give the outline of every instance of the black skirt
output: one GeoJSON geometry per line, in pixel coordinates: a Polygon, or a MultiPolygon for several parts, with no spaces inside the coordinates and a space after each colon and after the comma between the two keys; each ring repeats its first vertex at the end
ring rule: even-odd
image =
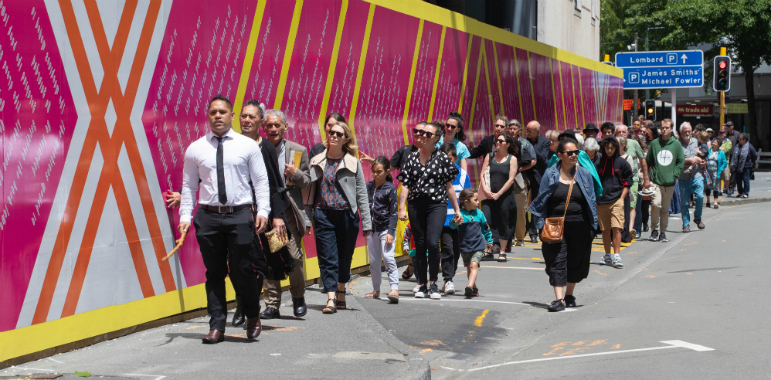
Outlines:
{"type": "Polygon", "coordinates": [[[590,266],[590,257],[594,233],[590,224],[583,221],[565,221],[563,240],[559,243],[552,244],[546,243],[542,243],[542,254],[546,263],[546,272],[549,277],[549,283],[553,286],[565,286],[568,282],[573,283],[577,283],[588,277],[590,266]]]}

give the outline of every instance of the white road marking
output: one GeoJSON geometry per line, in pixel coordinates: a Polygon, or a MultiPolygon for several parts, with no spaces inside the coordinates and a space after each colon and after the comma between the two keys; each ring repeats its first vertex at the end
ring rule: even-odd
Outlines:
{"type": "Polygon", "coordinates": [[[25,370],[31,370],[44,371],[53,372],[57,372],[56,370],[46,369],[35,368],[25,367],[17,367],[13,366],[15,367],[10,367],[13,368],[25,370]]]}
{"type": "Polygon", "coordinates": [[[59,363],[64,364],[65,364],[64,362],[60,361],[57,360],[49,357],[49,358],[46,359],[59,363]]]}
{"type": "Polygon", "coordinates": [[[707,347],[700,345],[690,343],[678,340],[672,340],[670,341],[661,341],[661,343],[668,344],[675,346],[689,349],[700,352],[712,351],[716,350],[715,349],[707,347]]]}
{"type": "Polygon", "coordinates": [[[150,377],[154,377],[154,379],[152,380],[160,380],[166,378],[166,376],[160,375],[155,375],[137,374],[123,374],[126,376],[135,376],[150,377]]]}
{"type": "MultiPolygon", "coordinates": [[[[442,302],[474,302],[493,303],[508,304],[530,306],[534,306],[526,303],[513,302],[505,301],[480,300],[471,299],[471,300],[466,299],[456,300],[443,298],[437,301],[442,302]]],[[[434,300],[427,299],[413,298],[401,298],[400,296],[400,301],[421,301],[434,302],[434,300]]],[[[567,308],[562,312],[573,312],[579,309],[573,308],[567,308]]]]}
{"type": "Polygon", "coordinates": [[[649,351],[656,350],[676,348],[685,348],[700,352],[709,351],[713,351],[714,349],[699,345],[677,340],[672,340],[670,341],[661,341],[661,343],[668,344],[668,346],[636,349],[618,351],[614,351],[595,353],[557,357],[537,359],[509,362],[477,368],[468,369],[469,372],[499,367],[509,365],[557,360],[597,356],[612,355],[625,353],[649,351]]]}

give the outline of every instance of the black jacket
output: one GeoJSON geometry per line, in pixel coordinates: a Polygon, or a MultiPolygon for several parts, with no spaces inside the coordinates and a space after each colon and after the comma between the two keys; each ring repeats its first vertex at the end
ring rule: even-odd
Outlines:
{"type": "Polygon", "coordinates": [[[616,146],[615,153],[611,156],[603,155],[596,165],[596,167],[603,189],[603,195],[597,198],[596,204],[606,204],[613,203],[621,197],[624,187],[629,188],[633,185],[632,169],[626,159],[619,156],[619,143],[615,137],[610,136],[603,139],[603,145],[608,142],[616,146]]]}
{"type": "Polygon", "coordinates": [[[550,156],[550,148],[551,140],[540,134],[539,134],[537,139],[534,141],[528,138],[527,139],[532,145],[535,151],[537,161],[535,166],[525,172],[532,184],[534,182],[540,184],[541,179],[546,171],[550,156]]]}
{"type": "MultiPolygon", "coordinates": [[[[483,138],[477,146],[470,150],[470,159],[474,159],[479,157],[483,157],[495,151],[495,141],[496,137],[494,135],[490,135],[483,138]]],[[[518,146],[520,154],[516,155],[519,164],[523,163],[521,162],[522,151],[521,144],[518,139],[514,138],[514,143],[518,146]]]]}
{"type": "MultiPolygon", "coordinates": [[[[271,219],[279,218],[285,221],[285,211],[291,206],[283,186],[282,173],[278,163],[277,151],[273,144],[264,137],[259,144],[265,164],[270,190],[271,219]]],[[[263,272],[268,279],[273,280],[282,280],[286,278],[286,274],[292,271],[295,265],[294,260],[286,246],[274,253],[270,252],[268,241],[264,233],[258,236],[259,242],[266,259],[255,258],[255,264],[258,268],[263,265],[267,266],[263,272]]],[[[286,231],[289,237],[290,233],[288,227],[286,231]]],[[[271,230],[272,226],[265,230],[267,231],[271,230]]]]}

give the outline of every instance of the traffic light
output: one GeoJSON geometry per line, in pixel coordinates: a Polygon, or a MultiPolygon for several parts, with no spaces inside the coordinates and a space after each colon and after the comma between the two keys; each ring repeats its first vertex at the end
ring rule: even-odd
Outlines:
{"type": "Polygon", "coordinates": [[[726,92],[730,90],[730,83],[731,61],[730,57],[724,56],[716,56],[714,59],[714,70],[713,87],[716,92],[726,92]]]}
{"type": "Polygon", "coordinates": [[[646,120],[650,120],[655,121],[656,119],[656,107],[655,100],[646,100],[645,103],[645,116],[646,120]]]}

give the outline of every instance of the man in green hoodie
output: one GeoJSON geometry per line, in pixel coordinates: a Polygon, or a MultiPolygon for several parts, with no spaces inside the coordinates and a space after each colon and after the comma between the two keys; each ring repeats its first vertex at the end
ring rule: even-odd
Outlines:
{"type": "Polygon", "coordinates": [[[666,231],[668,225],[669,209],[673,194],[676,181],[683,171],[685,160],[682,146],[673,136],[673,123],[671,119],[664,119],[659,130],[660,136],[651,142],[645,161],[650,169],[650,188],[653,192],[651,206],[651,234],[649,240],[654,241],[667,242],[666,231]],[[661,233],[657,230],[661,226],[661,233]]]}

